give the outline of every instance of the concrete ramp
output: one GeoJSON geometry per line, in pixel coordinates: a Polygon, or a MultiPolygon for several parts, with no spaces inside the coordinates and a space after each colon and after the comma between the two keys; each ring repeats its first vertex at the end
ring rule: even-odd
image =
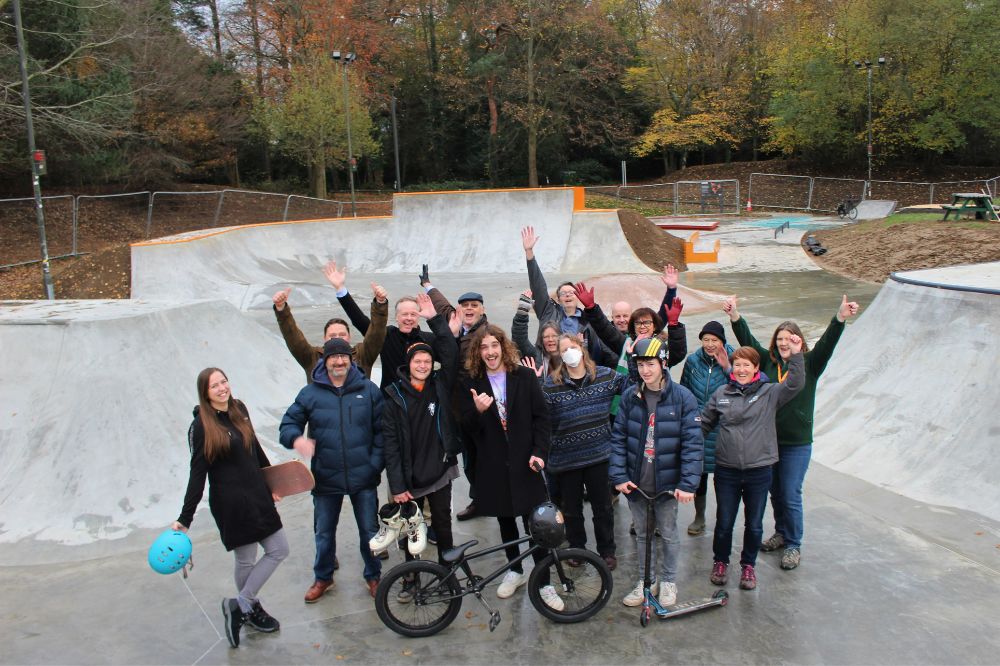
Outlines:
{"type": "MultiPolygon", "coordinates": [[[[273,460],[290,458],[276,442],[279,419],[304,383],[304,373],[290,357],[277,333],[267,331],[226,302],[151,303],[127,301],[0,302],[0,402],[4,411],[0,424],[0,544],[30,539],[69,545],[125,539],[134,529],[166,527],[178,515],[186,486],[190,456],[186,438],[192,407],[197,403],[196,376],[204,367],[220,366],[229,376],[235,396],[247,402],[258,435],[273,460]]],[[[199,522],[212,520],[201,512],[199,522]]]]}
{"type": "Polygon", "coordinates": [[[328,285],[316,283],[324,264],[332,259],[347,266],[352,274],[418,274],[422,263],[428,263],[433,274],[493,274],[523,271],[524,261],[519,229],[533,225],[541,238],[536,255],[545,274],[623,272],[649,273],[649,269],[635,256],[622,231],[615,211],[583,211],[583,188],[548,188],[544,189],[402,194],[395,195],[393,217],[358,218],[250,225],[162,239],[132,245],[132,297],[143,299],[224,299],[242,309],[267,307],[275,290],[291,284],[305,303],[329,303],[332,299],[328,285]]]}
{"type": "Polygon", "coordinates": [[[817,396],[814,455],[821,463],[920,501],[970,510],[1000,521],[1000,408],[1000,262],[894,274],[856,323],[849,326],[820,382],[817,396]]]}
{"type": "Polygon", "coordinates": [[[857,219],[861,220],[880,219],[886,218],[894,212],[897,205],[897,201],[877,200],[863,200],[857,204],[857,210],[858,214],[857,219]]]}

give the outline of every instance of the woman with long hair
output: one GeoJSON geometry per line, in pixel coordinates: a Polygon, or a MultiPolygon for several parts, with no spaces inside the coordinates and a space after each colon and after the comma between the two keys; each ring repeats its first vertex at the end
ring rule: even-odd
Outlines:
{"type": "Polygon", "coordinates": [[[617,567],[616,548],[613,531],[613,516],[608,476],[608,462],[611,451],[609,415],[612,401],[622,390],[626,381],[625,375],[594,363],[579,336],[563,334],[557,341],[562,363],[546,379],[542,388],[549,411],[552,433],[552,439],[547,465],[559,488],[570,548],[586,548],[587,538],[583,515],[583,499],[585,487],[593,512],[593,521],[597,552],[613,571],[617,567]]]}
{"type": "Polygon", "coordinates": [[[558,339],[560,335],[559,325],[554,321],[542,322],[539,327],[538,338],[540,345],[533,344],[528,337],[529,312],[533,303],[531,290],[526,290],[520,295],[517,309],[511,326],[511,338],[521,356],[521,363],[534,371],[537,377],[542,380],[559,365],[558,339]]]}
{"type": "Polygon", "coordinates": [[[752,347],[761,357],[760,370],[773,380],[784,382],[788,372],[788,361],[791,355],[789,339],[794,336],[803,340],[802,347],[805,363],[805,386],[797,396],[777,411],[776,417],[778,460],[774,467],[770,494],[775,523],[775,533],[760,546],[763,552],[782,550],[781,569],[794,570],[800,563],[804,523],[802,488],[811,457],[816,390],[819,378],[825,369],[844,330],[846,319],[857,314],[859,306],[844,295],[838,310],[823,334],[811,349],[804,341],[803,333],[795,322],[787,321],[780,324],[773,333],[768,347],[764,348],[752,334],[749,327],[737,310],[735,295],[724,302],[723,309],[729,316],[732,328],[740,344],[752,347]]]}
{"type": "MultiPolygon", "coordinates": [[[[529,514],[538,505],[546,501],[545,487],[539,471],[545,466],[550,444],[550,422],[544,396],[534,372],[520,364],[516,349],[501,328],[491,324],[478,330],[469,345],[465,366],[469,374],[462,409],[466,445],[474,450],[477,489],[476,506],[480,514],[497,517],[502,541],[507,542],[520,538],[516,520],[520,515],[526,534],[529,529],[529,514]]],[[[509,598],[527,579],[520,562],[510,568],[496,591],[499,598],[509,598]]],[[[557,610],[562,610],[564,603],[545,577],[539,592],[547,604],[557,610]]],[[[515,545],[504,550],[509,562],[515,560],[521,550],[515,545]]],[[[533,555],[537,566],[545,554],[537,550],[533,555]]]]}
{"type": "Polygon", "coordinates": [[[241,627],[246,624],[262,632],[270,633],[279,630],[279,622],[264,610],[257,596],[262,587],[289,553],[288,543],[274,503],[280,499],[269,490],[260,468],[271,465],[254,432],[246,405],[232,397],[227,375],[220,369],[212,367],[201,370],[197,378],[199,404],[194,409],[194,418],[188,434],[191,457],[189,480],[180,516],[172,525],[173,529],[187,532],[203,494],[206,478],[209,483],[209,505],[226,551],[234,551],[237,597],[222,600],[226,634],[232,647],[238,647],[241,627]],[[257,544],[263,547],[264,555],[257,560],[257,544]]]}

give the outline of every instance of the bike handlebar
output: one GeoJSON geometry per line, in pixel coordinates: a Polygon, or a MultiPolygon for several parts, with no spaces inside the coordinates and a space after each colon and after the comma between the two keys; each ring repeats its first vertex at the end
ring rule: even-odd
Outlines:
{"type": "Polygon", "coordinates": [[[661,491],[652,496],[651,496],[645,492],[637,486],[632,490],[636,491],[647,500],[654,501],[664,495],[668,494],[672,495],[675,491],[675,489],[669,489],[661,491]]]}

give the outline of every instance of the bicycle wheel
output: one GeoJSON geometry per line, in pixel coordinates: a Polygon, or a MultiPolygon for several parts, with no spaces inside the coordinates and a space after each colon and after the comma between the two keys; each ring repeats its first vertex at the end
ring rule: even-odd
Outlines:
{"type": "Polygon", "coordinates": [[[847,212],[847,217],[852,220],[856,220],[858,216],[857,206],[852,206],[847,212]]]}
{"type": "Polygon", "coordinates": [[[461,589],[455,578],[449,575],[449,570],[440,564],[428,561],[415,560],[395,566],[383,577],[376,590],[375,606],[378,616],[387,627],[399,634],[410,637],[432,636],[445,628],[458,616],[462,602],[462,597],[448,598],[460,593],[461,589]]]}
{"type": "Polygon", "coordinates": [[[557,550],[550,554],[532,570],[528,583],[528,593],[530,601],[537,611],[547,618],[560,623],[574,623],[584,621],[599,612],[609,600],[613,587],[611,572],[602,558],[589,550],[571,548],[557,550]],[[563,608],[558,610],[548,605],[540,595],[547,573],[548,583],[553,586],[562,602],[563,608]],[[568,559],[580,562],[580,566],[570,566],[568,559]],[[556,556],[560,564],[557,568],[556,556]]]}

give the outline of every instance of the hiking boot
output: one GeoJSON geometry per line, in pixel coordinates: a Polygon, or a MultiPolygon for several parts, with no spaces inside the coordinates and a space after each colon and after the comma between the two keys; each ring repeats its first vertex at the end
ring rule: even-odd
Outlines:
{"type": "Polygon", "coordinates": [[[553,585],[546,585],[539,589],[540,596],[546,605],[557,612],[564,610],[564,603],[563,601],[556,591],[553,585]]]}
{"type": "Polygon", "coordinates": [[[696,513],[693,522],[688,526],[687,531],[690,536],[697,536],[703,534],[705,530],[705,512],[706,496],[696,496],[694,500],[695,509],[696,513]]]}
{"type": "Polygon", "coordinates": [[[661,607],[668,607],[677,603],[677,587],[675,583],[671,582],[663,582],[660,586],[658,598],[658,601],[661,607]]]}
{"type": "Polygon", "coordinates": [[[224,623],[226,635],[231,647],[238,648],[240,641],[240,631],[246,620],[246,617],[235,598],[224,598],[221,605],[224,616],[224,623]]]}
{"type": "Polygon", "coordinates": [[[265,611],[259,601],[255,601],[251,611],[246,617],[246,624],[260,632],[266,633],[270,633],[280,630],[280,625],[279,621],[265,611]]]}
{"type": "Polygon", "coordinates": [[[333,580],[325,581],[316,580],[307,591],[304,596],[304,601],[309,604],[317,602],[326,592],[334,584],[333,580]]]}
{"type": "Polygon", "coordinates": [[[770,552],[775,551],[784,547],[785,543],[783,536],[778,533],[774,533],[773,535],[761,544],[760,550],[764,552],[770,552]]]}
{"type": "Polygon", "coordinates": [[[415,579],[408,578],[404,578],[402,588],[396,598],[398,603],[405,604],[410,603],[413,598],[416,586],[415,579]]]}
{"type": "Polygon", "coordinates": [[[726,584],[727,580],[727,571],[728,567],[727,563],[719,561],[714,561],[713,568],[710,577],[711,583],[721,586],[726,584]]]}
{"type": "Polygon", "coordinates": [[[511,597],[518,588],[527,582],[527,576],[523,573],[519,573],[512,570],[507,572],[497,590],[497,598],[504,599],[511,597]]]}
{"type": "Polygon", "coordinates": [[[757,585],[757,581],[754,566],[747,564],[741,564],[742,572],[740,582],[740,588],[744,590],[754,590],[757,585]]]}
{"type": "MultiPolygon", "coordinates": [[[[643,604],[644,598],[644,590],[643,581],[639,580],[635,587],[623,598],[623,602],[624,606],[635,607],[643,604]]],[[[651,594],[656,594],[659,587],[657,583],[653,582],[650,589],[651,594]]]]}
{"type": "Polygon", "coordinates": [[[783,553],[780,564],[781,568],[785,570],[791,570],[797,568],[799,565],[801,556],[800,553],[800,549],[796,548],[786,548],[783,553]]]}
{"type": "Polygon", "coordinates": [[[378,517],[380,524],[380,528],[377,534],[369,540],[369,546],[373,553],[379,554],[385,551],[398,537],[406,522],[402,515],[402,505],[395,503],[387,503],[378,510],[378,517]]]}

